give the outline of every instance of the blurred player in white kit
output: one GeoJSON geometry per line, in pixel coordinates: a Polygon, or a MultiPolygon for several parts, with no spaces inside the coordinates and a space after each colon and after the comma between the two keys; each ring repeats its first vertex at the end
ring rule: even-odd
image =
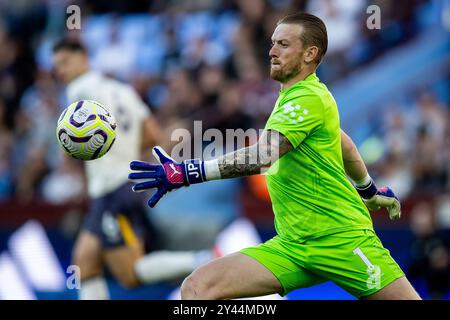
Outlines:
{"type": "Polygon", "coordinates": [[[116,140],[110,151],[100,159],[85,162],[85,166],[90,200],[90,209],[85,219],[73,251],[73,263],[81,268],[81,288],[79,292],[79,299],[109,299],[110,295],[103,273],[104,267],[108,268],[112,275],[126,288],[167,280],[178,279],[187,275],[200,265],[213,258],[212,250],[196,251],[155,251],[145,254],[152,249],[152,239],[155,235],[145,214],[146,207],[140,196],[132,192],[128,179],[130,161],[141,158],[141,152],[150,149],[161,140],[159,126],[151,114],[149,109],[131,86],[106,77],[100,73],[90,69],[87,51],[78,40],[66,38],[61,40],[54,45],[53,56],[55,71],[59,79],[66,85],[69,103],[80,100],[94,100],[109,107],[118,123],[116,140]]]}

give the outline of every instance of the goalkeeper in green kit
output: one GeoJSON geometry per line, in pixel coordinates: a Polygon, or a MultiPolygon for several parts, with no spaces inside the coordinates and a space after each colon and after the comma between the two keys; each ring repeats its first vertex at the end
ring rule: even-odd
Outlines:
{"type": "Polygon", "coordinates": [[[327,50],[327,33],[325,25],[318,17],[305,13],[297,13],[285,17],[279,21],[272,37],[270,76],[281,84],[279,96],[262,134],[256,144],[208,161],[193,159],[177,163],[158,146],[152,150],[160,164],[132,161],[129,178],[137,182],[132,189],[137,192],[157,188],[156,192],[147,203],[152,207],[169,191],[196,183],[258,174],[267,168],[266,179],[275,217],[276,236],[264,243],[212,261],[194,271],[183,283],[181,291],[182,299],[230,299],[266,295],[276,293],[284,295],[293,290],[311,286],[327,281],[332,281],[356,297],[363,299],[421,299],[374,232],[372,221],[368,210],[375,211],[383,207],[387,209],[392,220],[400,218],[400,204],[392,190],[386,187],[378,188],[370,176],[353,142],[340,128],[338,109],[335,100],[324,84],[320,82],[315,72],[327,50]],[[346,177],[353,179],[354,186],[346,177]]]}

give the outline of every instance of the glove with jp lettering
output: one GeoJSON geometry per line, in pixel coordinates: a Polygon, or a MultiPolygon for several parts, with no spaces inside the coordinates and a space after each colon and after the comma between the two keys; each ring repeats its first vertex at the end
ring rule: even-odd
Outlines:
{"type": "Polygon", "coordinates": [[[200,183],[206,181],[204,167],[204,162],[198,159],[194,159],[186,160],[180,163],[176,163],[160,146],[155,146],[152,152],[155,158],[159,161],[159,165],[141,161],[132,161],[130,164],[130,170],[136,171],[129,174],[128,179],[142,181],[135,184],[131,189],[135,192],[140,192],[155,188],[157,189],[156,193],[148,200],[148,205],[153,208],[164,195],[168,192],[191,184],[200,183]]]}

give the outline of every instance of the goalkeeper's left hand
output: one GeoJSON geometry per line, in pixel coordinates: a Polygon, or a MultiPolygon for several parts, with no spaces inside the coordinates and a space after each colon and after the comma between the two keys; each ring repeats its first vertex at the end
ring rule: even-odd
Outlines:
{"type": "Polygon", "coordinates": [[[389,214],[389,218],[392,220],[398,220],[401,216],[401,208],[400,201],[394,193],[389,187],[385,187],[377,188],[374,181],[372,179],[369,184],[369,185],[361,187],[356,186],[356,189],[360,195],[367,208],[371,211],[377,211],[382,208],[386,208],[389,214]]]}

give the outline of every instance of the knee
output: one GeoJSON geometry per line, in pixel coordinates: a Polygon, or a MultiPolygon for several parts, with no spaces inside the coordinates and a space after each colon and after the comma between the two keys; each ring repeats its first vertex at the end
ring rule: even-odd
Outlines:
{"type": "Polygon", "coordinates": [[[204,280],[200,277],[194,273],[188,276],[183,282],[181,286],[181,299],[186,300],[211,300],[220,299],[220,295],[218,293],[217,286],[210,284],[210,285],[204,280]]]}
{"type": "Polygon", "coordinates": [[[80,276],[82,280],[98,276],[102,273],[102,267],[100,258],[100,254],[98,251],[91,248],[81,247],[76,247],[73,253],[72,258],[72,263],[80,268],[80,276]]]}
{"type": "Polygon", "coordinates": [[[127,289],[132,289],[137,287],[141,284],[140,283],[135,274],[133,270],[121,270],[120,272],[116,272],[114,275],[116,279],[122,287],[126,288],[127,289]]]}
{"type": "Polygon", "coordinates": [[[131,289],[140,286],[140,282],[138,278],[134,269],[135,259],[130,258],[124,259],[119,259],[116,258],[112,259],[106,259],[106,266],[113,276],[121,286],[127,289],[131,289]]]}

